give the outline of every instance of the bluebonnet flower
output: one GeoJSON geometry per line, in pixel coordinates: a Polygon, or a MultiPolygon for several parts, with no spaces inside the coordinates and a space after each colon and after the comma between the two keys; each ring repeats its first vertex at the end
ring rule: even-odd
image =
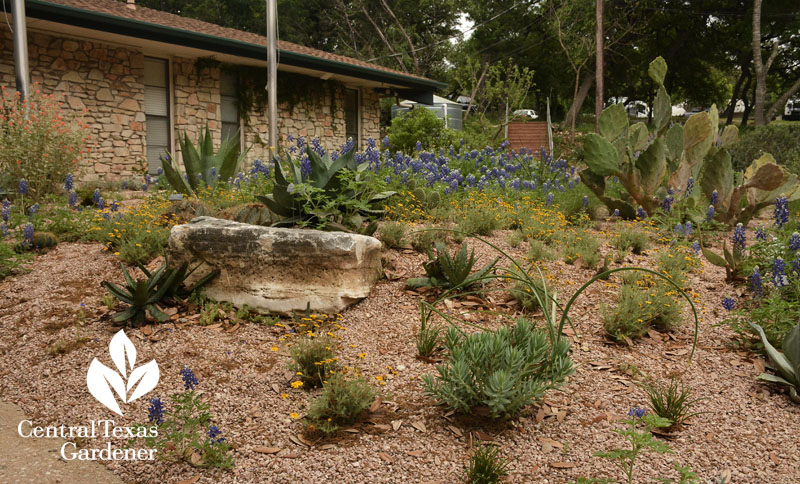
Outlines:
{"type": "Polygon", "coordinates": [[[750,287],[751,290],[754,294],[754,296],[761,296],[763,293],[762,281],[762,277],[758,267],[755,267],[752,273],[749,277],[750,287]]]}
{"type": "Polygon", "coordinates": [[[643,408],[637,406],[630,409],[628,413],[628,416],[636,418],[640,418],[643,417],[646,412],[647,411],[643,408]]]}
{"type": "Polygon", "coordinates": [[[144,183],[141,188],[142,192],[147,192],[148,190],[148,184],[144,183]]]}
{"type": "MultiPolygon", "coordinates": [[[[160,177],[163,173],[163,168],[158,168],[156,174],[156,175],[160,177]]],[[[168,161],[169,160],[169,156],[167,156],[168,161]]]]}
{"type": "Polygon", "coordinates": [[[217,171],[216,167],[211,167],[210,172],[210,177],[212,180],[216,178],[217,176],[217,171]]]}
{"type": "Polygon", "coordinates": [[[390,141],[388,136],[385,136],[382,140],[382,147],[388,149],[390,145],[390,141]]]}
{"type": "Polygon", "coordinates": [[[788,285],[788,281],[787,277],[785,273],[785,264],[784,260],[780,256],[773,261],[772,277],[772,281],[775,287],[780,288],[788,285]]]}
{"type": "Polygon", "coordinates": [[[25,247],[30,248],[33,246],[34,236],[34,227],[32,223],[28,223],[24,226],[23,233],[23,244],[25,247]]]}
{"type": "Polygon", "coordinates": [[[39,203],[35,203],[29,207],[28,208],[27,213],[29,217],[33,217],[38,211],[39,207],[39,203]]]}
{"type": "Polygon", "coordinates": [[[679,223],[675,225],[674,232],[678,234],[682,234],[683,232],[683,228],[682,224],[679,223]]]}
{"type": "Polygon", "coordinates": [[[420,152],[422,149],[422,145],[420,141],[417,141],[415,145],[415,150],[416,152],[420,152]]]}
{"type": "Polygon", "coordinates": [[[669,196],[666,196],[662,203],[662,207],[665,212],[670,213],[674,199],[673,197],[668,195],[669,196]]]}
{"type": "Polygon", "coordinates": [[[94,192],[92,197],[93,201],[93,202],[96,206],[98,204],[100,199],[101,199],[101,194],[99,189],[97,187],[94,192]]]}
{"type": "Polygon", "coordinates": [[[3,201],[2,211],[1,212],[3,221],[7,224],[9,221],[11,204],[7,199],[3,201]]]}
{"type": "Polygon", "coordinates": [[[199,383],[191,369],[185,366],[180,372],[183,380],[184,386],[186,390],[193,390],[195,386],[199,384],[199,383]]]}
{"type": "Polygon", "coordinates": [[[738,223],[735,228],[732,239],[734,248],[734,250],[744,251],[746,247],[745,229],[742,223],[738,223]]]}
{"type": "MultiPolygon", "coordinates": [[[[144,180],[147,185],[148,185],[152,184],[152,180],[150,174],[149,176],[149,173],[144,175],[144,180]]],[[[202,175],[198,173],[198,178],[201,178],[202,176],[202,175]]]]}
{"type": "Polygon", "coordinates": [[[619,209],[615,209],[612,215],[614,217],[618,217],[620,216],[620,212],[619,209]]]}
{"type": "Polygon", "coordinates": [[[148,418],[149,422],[159,426],[163,423],[164,411],[164,407],[162,402],[160,398],[151,398],[150,401],[150,405],[148,408],[148,418]]]}
{"type": "Polygon", "coordinates": [[[694,186],[694,181],[693,177],[690,177],[687,183],[686,189],[684,193],[684,198],[687,198],[691,196],[694,186]]]}
{"type": "Polygon", "coordinates": [[[778,228],[782,228],[788,221],[789,216],[788,207],[788,201],[786,196],[782,195],[777,197],[775,201],[774,216],[774,223],[778,228]]]}
{"type": "Polygon", "coordinates": [[[72,174],[71,173],[66,175],[64,185],[65,191],[69,192],[70,191],[74,189],[74,178],[72,174]]]}
{"type": "Polygon", "coordinates": [[[549,192],[546,199],[546,206],[548,207],[552,206],[553,202],[554,196],[552,192],[549,192]]]}
{"type": "Polygon", "coordinates": [[[100,210],[104,210],[105,206],[105,200],[101,197],[96,201],[97,209],[100,210]]]}
{"type": "Polygon", "coordinates": [[[584,195],[582,199],[582,205],[584,209],[587,209],[589,206],[589,201],[588,196],[584,195]]]}
{"type": "Polygon", "coordinates": [[[111,203],[110,207],[110,211],[113,212],[117,212],[119,208],[119,205],[115,200],[111,203]]]}
{"type": "Polygon", "coordinates": [[[224,442],[226,438],[218,437],[221,435],[221,431],[219,429],[216,425],[209,426],[208,434],[207,434],[212,444],[218,444],[224,442]]]}
{"type": "Polygon", "coordinates": [[[313,138],[312,141],[312,149],[320,156],[324,156],[325,154],[325,150],[321,145],[319,138],[313,138]]]}
{"type": "Polygon", "coordinates": [[[710,222],[714,219],[715,215],[715,209],[713,204],[710,204],[708,208],[706,216],[706,222],[710,222]]]}
{"type": "Polygon", "coordinates": [[[636,217],[641,220],[645,219],[648,215],[647,213],[642,206],[639,206],[637,210],[637,212],[636,217]]]}
{"type": "Polygon", "coordinates": [[[122,188],[123,190],[127,190],[128,188],[128,181],[126,180],[125,179],[122,183],[122,188]]]}
{"type": "Polygon", "coordinates": [[[28,191],[28,185],[26,180],[22,179],[19,181],[18,188],[18,194],[19,192],[22,196],[27,195],[28,191]]]}
{"type": "Polygon", "coordinates": [[[72,189],[69,193],[68,198],[68,203],[70,207],[75,207],[77,204],[77,193],[73,190],[72,189]]]}
{"type": "Polygon", "coordinates": [[[722,304],[723,308],[729,311],[733,310],[735,306],[735,302],[734,298],[730,297],[726,297],[722,300],[722,304]]]}
{"type": "Polygon", "coordinates": [[[701,246],[699,241],[694,241],[692,245],[692,248],[696,255],[699,256],[701,252],[701,246]]]}
{"type": "Polygon", "coordinates": [[[718,203],[719,195],[717,191],[718,190],[714,190],[711,195],[710,200],[710,204],[715,206],[718,203]]]}
{"type": "Polygon", "coordinates": [[[790,250],[796,251],[800,249],[800,233],[796,232],[794,232],[791,236],[789,241],[788,246],[790,250]]]}
{"type": "Polygon", "coordinates": [[[309,157],[305,154],[300,161],[300,166],[301,176],[304,180],[311,175],[312,171],[311,163],[309,157]]]}
{"type": "Polygon", "coordinates": [[[684,235],[688,237],[692,236],[693,230],[693,226],[690,220],[684,223],[684,235]]]}
{"type": "Polygon", "coordinates": [[[765,241],[767,238],[767,234],[765,229],[761,227],[759,227],[755,229],[755,238],[758,240],[765,241]]]}

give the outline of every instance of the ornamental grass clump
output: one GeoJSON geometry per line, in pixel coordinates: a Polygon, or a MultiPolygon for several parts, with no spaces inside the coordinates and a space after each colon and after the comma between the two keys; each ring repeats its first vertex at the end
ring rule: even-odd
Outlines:
{"type": "Polygon", "coordinates": [[[694,398],[693,393],[691,388],[685,385],[683,381],[677,378],[672,378],[667,382],[657,381],[645,382],[641,386],[647,394],[651,410],[658,416],[669,420],[670,424],[667,428],[670,429],[681,426],[686,420],[701,413],[692,411],[695,404],[704,398],[694,398]]]}
{"type": "Polygon", "coordinates": [[[317,387],[322,386],[325,380],[336,372],[339,366],[336,354],[336,344],[334,340],[327,336],[316,337],[310,336],[302,339],[290,348],[291,360],[290,369],[296,372],[302,385],[297,386],[317,387]]]}
{"type": "Polygon", "coordinates": [[[612,241],[612,245],[618,250],[623,251],[631,250],[634,254],[639,255],[649,248],[650,242],[646,233],[642,231],[629,228],[626,228],[621,231],[616,238],[612,241]]]}
{"type": "Polygon", "coordinates": [[[473,413],[480,407],[485,408],[491,418],[507,418],[515,416],[526,406],[541,398],[547,390],[560,387],[574,368],[568,354],[569,344],[563,337],[553,342],[549,340],[547,332],[534,328],[532,323],[520,318],[513,327],[504,327],[497,330],[466,334],[455,326],[451,326],[446,333],[444,345],[449,358],[447,362],[436,366],[437,375],[423,375],[423,386],[427,394],[460,413],[473,413]]]}
{"type": "Polygon", "coordinates": [[[309,428],[315,428],[329,435],[335,432],[341,426],[353,423],[363,411],[367,409],[375,399],[375,391],[364,378],[355,378],[351,379],[341,374],[335,374],[330,377],[324,385],[321,394],[309,404],[306,418],[309,428]]]}
{"type": "Polygon", "coordinates": [[[582,267],[591,268],[596,268],[602,258],[602,253],[599,251],[600,245],[599,241],[592,235],[584,231],[577,231],[573,232],[568,232],[562,240],[563,250],[563,260],[568,264],[576,264],[580,259],[582,267]]]}
{"type": "Polygon", "coordinates": [[[602,317],[605,331],[608,336],[617,341],[622,342],[642,337],[651,327],[660,330],[670,330],[680,323],[681,309],[677,297],[677,292],[672,288],[664,284],[656,283],[650,277],[635,280],[635,284],[626,283],[621,286],[617,304],[612,310],[605,306],[602,310],[602,317]]]}
{"type": "Polygon", "coordinates": [[[500,456],[500,449],[495,446],[485,446],[479,443],[472,448],[468,465],[465,471],[465,480],[467,484],[498,484],[508,473],[508,461],[500,456]]]}

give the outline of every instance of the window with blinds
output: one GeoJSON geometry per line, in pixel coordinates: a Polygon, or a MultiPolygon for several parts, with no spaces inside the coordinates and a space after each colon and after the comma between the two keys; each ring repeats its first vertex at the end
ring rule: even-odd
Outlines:
{"type": "Polygon", "coordinates": [[[145,57],[144,62],[145,112],[146,118],[146,152],[149,172],[154,175],[161,167],[160,157],[169,152],[171,148],[169,103],[170,99],[169,86],[169,71],[168,60],[145,57]]]}
{"type": "Polygon", "coordinates": [[[238,98],[236,88],[236,73],[228,71],[222,71],[220,81],[221,130],[221,137],[223,140],[238,136],[238,132],[240,125],[238,107],[238,98]]]}
{"type": "Polygon", "coordinates": [[[352,138],[357,146],[359,146],[359,101],[358,90],[354,89],[345,89],[344,111],[345,117],[345,132],[346,138],[352,138]]]}

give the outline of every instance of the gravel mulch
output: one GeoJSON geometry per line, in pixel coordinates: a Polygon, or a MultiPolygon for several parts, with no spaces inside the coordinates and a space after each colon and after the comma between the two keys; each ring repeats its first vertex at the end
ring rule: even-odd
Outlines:
{"type": "MultiPolygon", "coordinates": [[[[137,461],[104,463],[125,483],[286,483],[315,482],[382,483],[452,483],[460,480],[472,441],[479,440],[500,446],[511,462],[508,482],[565,483],[581,476],[619,477],[610,463],[592,455],[623,444],[612,431],[631,406],[645,406],[645,393],[633,383],[638,374],[661,377],[680,373],[696,393],[702,413],[667,441],[674,454],[646,454],[637,461],[637,483],[652,482],[654,477],[675,477],[674,462],[689,466],[702,477],[711,478],[730,471],[733,483],[800,483],[800,407],[792,404],[783,392],[755,381],[763,362],[757,355],[730,350],[734,334],[719,323],[725,316],[719,302],[732,289],[724,284],[724,270],[708,265],[690,277],[702,310],[699,344],[691,366],[687,366],[693,327],[688,321],[671,335],[654,333],[631,346],[611,344],[603,336],[600,307],[614,302],[615,282],[593,285],[574,305],[575,332],[569,331],[576,370],[562,390],[549,392],[540,406],[527,409],[518,420],[502,423],[452,416],[423,394],[419,376],[433,371],[433,365],[415,358],[414,336],[419,324],[417,296],[403,289],[405,277],[421,276],[423,256],[402,251],[389,251],[389,274],[396,279],[380,281],[368,298],[343,313],[340,356],[344,365],[357,368],[382,391],[379,409],[332,439],[316,440],[289,414],[302,414],[312,395],[289,387],[287,328],[245,324],[230,326],[185,325],[179,320],[157,327],[127,331],[137,348],[139,363],[157,359],[162,379],[152,394],[125,406],[125,417],[115,416],[95,401],[86,388],[86,369],[95,356],[108,363],[107,343],[118,329],[108,322],[100,280],[121,281],[119,263],[98,244],[61,244],[54,250],[36,258],[30,272],[0,281],[0,399],[19,405],[37,424],[78,424],[113,416],[118,426],[145,422],[148,397],[165,397],[182,389],[179,371],[185,366],[195,369],[204,401],[209,404],[223,435],[233,444],[236,464],[232,471],[200,470],[183,463],[137,461]],[[77,316],[81,302],[86,305],[87,319],[81,327],[77,316]],[[266,446],[281,449],[277,454],[264,453],[266,446]]],[[[563,301],[595,272],[553,261],[545,266],[563,301]]],[[[520,257],[524,249],[510,249],[501,231],[490,240],[520,257]]],[[[650,265],[650,256],[629,256],[626,263],[650,265]]],[[[478,246],[479,264],[489,261],[492,254],[478,246]]],[[[502,321],[474,317],[475,322],[495,327],[502,321]]],[[[505,303],[501,293],[492,293],[498,307],[505,303]]],[[[104,447],[104,439],[95,439],[90,446],[104,447]]],[[[124,446],[124,439],[112,439],[113,446],[124,446]]]]}

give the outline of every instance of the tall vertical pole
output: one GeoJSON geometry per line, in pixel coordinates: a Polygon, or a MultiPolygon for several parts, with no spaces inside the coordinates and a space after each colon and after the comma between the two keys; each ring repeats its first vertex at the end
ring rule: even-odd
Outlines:
{"type": "Polygon", "coordinates": [[[595,110],[596,120],[595,122],[596,132],[599,133],[599,120],[603,107],[604,100],[603,91],[603,76],[604,78],[603,67],[604,62],[603,55],[604,47],[603,24],[603,0],[596,0],[596,68],[595,79],[596,91],[595,110]]]}
{"type": "Polygon", "coordinates": [[[13,35],[14,56],[16,85],[22,100],[27,99],[30,89],[29,66],[27,37],[26,20],[24,0],[13,0],[12,6],[13,10],[12,17],[14,30],[13,35]]]}
{"type": "Polygon", "coordinates": [[[277,153],[278,135],[277,89],[277,15],[276,0],[267,0],[267,13],[266,11],[267,25],[268,57],[268,80],[267,84],[268,96],[268,115],[269,143],[272,157],[277,153]]]}

